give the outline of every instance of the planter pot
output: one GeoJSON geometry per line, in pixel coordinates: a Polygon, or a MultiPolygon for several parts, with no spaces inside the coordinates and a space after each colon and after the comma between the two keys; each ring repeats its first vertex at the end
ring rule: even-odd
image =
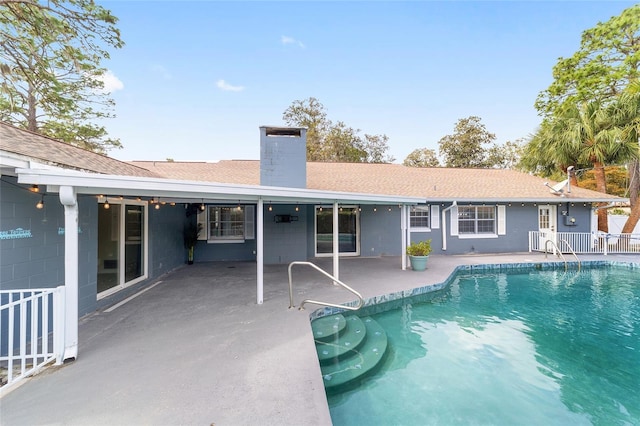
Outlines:
{"type": "Polygon", "coordinates": [[[192,260],[188,260],[187,264],[190,265],[191,265],[195,262],[192,260]]]}
{"type": "Polygon", "coordinates": [[[426,269],[427,261],[429,256],[425,256],[409,256],[411,267],[414,271],[423,271],[426,269]]]}

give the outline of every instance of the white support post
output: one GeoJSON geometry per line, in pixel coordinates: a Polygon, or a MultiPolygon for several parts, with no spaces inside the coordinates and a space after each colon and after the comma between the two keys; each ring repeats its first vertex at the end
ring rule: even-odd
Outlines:
{"type": "Polygon", "coordinates": [[[64,339],[64,352],[61,360],[73,359],[77,358],[78,348],[78,306],[79,302],[78,279],[78,207],[76,195],[74,187],[66,186],[61,186],[59,193],[59,198],[64,207],[65,217],[65,294],[64,339]]]}
{"type": "Polygon", "coordinates": [[[333,207],[333,276],[339,280],[339,219],[338,202],[334,202],[333,207]]]}
{"type": "Polygon", "coordinates": [[[407,255],[406,254],[408,232],[407,225],[407,216],[408,206],[403,204],[401,210],[401,231],[402,235],[401,240],[401,254],[402,270],[406,270],[407,255]]]}
{"type": "Polygon", "coordinates": [[[256,220],[257,224],[256,247],[257,280],[257,304],[259,305],[263,304],[263,266],[264,258],[263,260],[264,222],[264,211],[263,213],[264,204],[262,198],[259,197],[257,207],[257,216],[256,220]]]}

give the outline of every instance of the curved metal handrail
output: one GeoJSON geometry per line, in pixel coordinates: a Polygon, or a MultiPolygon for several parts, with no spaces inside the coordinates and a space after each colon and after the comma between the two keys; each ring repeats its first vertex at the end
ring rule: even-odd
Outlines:
{"type": "Polygon", "coordinates": [[[565,272],[567,269],[567,263],[566,259],[557,245],[553,240],[547,239],[545,242],[545,259],[547,258],[548,252],[548,246],[550,242],[552,246],[556,251],[558,256],[563,260],[565,268],[565,272]]]}
{"type": "Polygon", "coordinates": [[[575,258],[578,264],[578,271],[580,271],[581,267],[581,263],[577,255],[569,243],[566,239],[561,239],[561,242],[565,243],[568,248],[575,258]]]}
{"type": "Polygon", "coordinates": [[[289,287],[289,294],[290,304],[289,309],[294,308],[293,297],[292,272],[292,267],[295,265],[307,265],[312,267],[326,276],[331,279],[334,283],[339,285],[348,291],[354,294],[358,299],[356,306],[350,306],[306,299],[302,301],[299,307],[299,310],[304,310],[304,304],[309,303],[355,311],[361,308],[364,302],[361,294],[347,285],[326,272],[313,263],[304,261],[295,261],[290,263],[288,267],[289,287]]]}
{"type": "MultiPolygon", "coordinates": [[[[565,257],[560,249],[556,243],[552,240],[545,240],[545,258],[547,258],[548,250],[548,246],[550,242],[552,246],[556,251],[558,256],[563,260],[565,268],[565,272],[568,268],[568,263],[565,257]]],[[[578,264],[578,271],[580,271],[581,263],[577,255],[569,243],[565,238],[560,241],[564,242],[570,251],[576,259],[578,264]]]]}

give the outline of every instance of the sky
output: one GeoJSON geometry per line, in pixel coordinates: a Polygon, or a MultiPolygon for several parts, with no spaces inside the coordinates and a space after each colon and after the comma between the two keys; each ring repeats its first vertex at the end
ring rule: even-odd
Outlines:
{"type": "Polygon", "coordinates": [[[97,1],[120,19],[117,25],[126,46],[111,52],[111,57],[102,64],[109,70],[105,83],[116,103],[115,118],[104,122],[110,137],[119,138],[124,148],[110,151],[109,156],[122,160],[214,161],[236,159],[260,159],[259,125],[285,125],[282,115],[293,102],[315,97],[325,108],[329,121],[341,121],[365,134],[388,135],[389,154],[400,164],[415,148],[437,149],[440,138],[453,133],[458,119],[477,115],[499,144],[531,136],[541,121],[533,105],[538,95],[552,83],[552,69],[559,57],[570,57],[579,47],[582,32],[618,14],[636,2],[622,1],[279,1],[97,1]]]}

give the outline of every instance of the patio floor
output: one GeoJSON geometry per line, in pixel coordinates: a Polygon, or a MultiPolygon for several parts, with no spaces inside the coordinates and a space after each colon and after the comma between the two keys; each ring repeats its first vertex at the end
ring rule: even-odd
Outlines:
{"type": "MultiPolygon", "coordinates": [[[[113,425],[136,424],[171,425],[175,424],[224,425],[329,425],[331,421],[310,328],[309,315],[317,306],[307,305],[307,310],[289,309],[287,265],[264,266],[264,305],[256,305],[255,262],[228,263],[199,263],[181,268],[165,276],[152,288],[123,305],[91,314],[79,321],[79,359],[59,367],[52,367],[29,379],[0,399],[0,422],[4,425],[113,425]]],[[[507,255],[431,256],[426,272],[402,271],[399,257],[364,258],[344,258],[340,264],[340,279],[360,292],[366,298],[444,281],[457,265],[499,263],[556,261],[538,252],[507,255]]],[[[349,293],[333,285],[323,276],[307,267],[297,266],[293,268],[295,304],[307,297],[340,303],[354,299],[349,293]]],[[[637,256],[580,256],[584,259],[638,261],[637,256]]],[[[332,272],[331,259],[317,259],[313,262],[327,271],[332,272]]]]}

